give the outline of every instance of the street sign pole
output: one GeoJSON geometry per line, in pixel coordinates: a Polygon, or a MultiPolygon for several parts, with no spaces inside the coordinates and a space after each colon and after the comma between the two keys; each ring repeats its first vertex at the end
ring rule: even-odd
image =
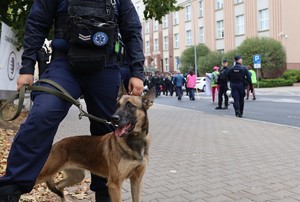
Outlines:
{"type": "Polygon", "coordinates": [[[256,74],[257,86],[259,89],[259,84],[258,73],[258,69],[262,68],[261,67],[261,56],[258,54],[254,55],[253,58],[254,67],[256,70],[256,74]]]}
{"type": "Polygon", "coordinates": [[[258,68],[256,70],[256,74],[257,86],[259,89],[259,85],[258,72],[258,68]]]}

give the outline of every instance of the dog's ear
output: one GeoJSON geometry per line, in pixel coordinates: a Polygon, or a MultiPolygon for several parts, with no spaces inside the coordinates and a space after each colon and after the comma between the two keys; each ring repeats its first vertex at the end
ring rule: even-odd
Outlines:
{"type": "Polygon", "coordinates": [[[127,95],[128,94],[127,91],[124,86],[122,82],[119,87],[117,100],[119,100],[123,95],[127,95]]]}
{"type": "Polygon", "coordinates": [[[155,87],[151,87],[153,88],[150,88],[148,92],[144,95],[142,96],[143,104],[147,110],[153,105],[154,100],[156,96],[156,91],[155,87]]]}

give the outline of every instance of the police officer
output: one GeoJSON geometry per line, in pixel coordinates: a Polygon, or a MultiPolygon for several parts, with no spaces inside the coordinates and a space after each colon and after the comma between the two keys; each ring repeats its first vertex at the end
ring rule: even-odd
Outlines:
{"type": "Polygon", "coordinates": [[[228,101],[229,99],[227,94],[226,93],[228,89],[227,80],[228,61],[226,58],[225,58],[222,63],[222,69],[220,70],[220,74],[218,78],[219,89],[218,98],[218,106],[214,109],[218,110],[221,109],[228,109],[228,105],[229,105],[228,101]],[[224,95],[224,107],[222,108],[223,97],[224,95]]]}
{"type": "Polygon", "coordinates": [[[161,89],[162,79],[159,73],[160,72],[155,72],[155,75],[151,78],[151,82],[150,80],[151,87],[155,87],[156,91],[156,97],[158,97],[161,93],[161,89]]]}
{"type": "Polygon", "coordinates": [[[233,67],[229,68],[227,75],[228,76],[228,80],[230,83],[231,90],[234,101],[233,105],[235,110],[235,113],[236,117],[241,117],[243,116],[245,92],[246,82],[249,84],[252,90],[252,86],[251,77],[248,70],[245,66],[242,65],[242,59],[241,55],[236,55],[234,59],[235,59],[235,64],[233,67]]]}
{"type": "MultiPolygon", "coordinates": [[[[22,66],[17,83],[19,90],[24,84],[32,85],[37,52],[42,46],[54,21],[55,30],[52,45],[53,51],[52,60],[45,72],[41,75],[42,79],[50,79],[58,83],[64,88],[77,100],[83,94],[87,107],[88,113],[103,119],[109,120],[116,109],[116,100],[121,79],[119,66],[117,64],[118,42],[116,33],[120,32],[123,41],[127,49],[127,53],[130,63],[131,76],[128,86],[129,93],[133,95],[141,95],[143,88],[144,72],[143,68],[144,58],[141,33],[141,24],[137,13],[131,0],[114,1],[110,0],[99,1],[93,0],[35,0],[27,18],[24,41],[24,52],[22,56],[22,66]]],[[[38,175],[48,157],[54,137],[60,123],[67,114],[71,104],[51,94],[40,92],[32,92],[33,105],[26,121],[22,124],[13,141],[7,162],[6,174],[0,178],[0,202],[17,202],[21,195],[31,191],[38,175]]],[[[91,190],[96,191],[96,201],[110,201],[105,180],[92,175],[91,190]]],[[[114,130],[111,126],[90,120],[90,131],[92,135],[102,135],[114,130]]],[[[39,82],[34,85],[47,85],[39,82]]]]}

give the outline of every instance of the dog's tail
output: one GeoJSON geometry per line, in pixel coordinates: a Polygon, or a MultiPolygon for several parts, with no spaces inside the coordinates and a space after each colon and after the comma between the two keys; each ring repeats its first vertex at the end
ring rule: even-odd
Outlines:
{"type": "Polygon", "coordinates": [[[46,181],[46,183],[48,187],[50,190],[51,191],[56,194],[62,198],[64,198],[64,195],[62,191],[58,190],[55,184],[53,179],[46,181]]]}

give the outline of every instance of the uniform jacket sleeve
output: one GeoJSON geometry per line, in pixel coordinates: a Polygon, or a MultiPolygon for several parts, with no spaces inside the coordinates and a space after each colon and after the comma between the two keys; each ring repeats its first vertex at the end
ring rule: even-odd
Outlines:
{"type": "Polygon", "coordinates": [[[230,73],[232,70],[231,71],[232,67],[227,67],[226,76],[227,81],[230,82],[231,79],[230,74],[230,73]]]}
{"type": "Polygon", "coordinates": [[[31,8],[26,22],[25,29],[25,33],[23,45],[24,49],[22,56],[22,67],[20,70],[20,74],[34,74],[34,68],[36,61],[36,55],[37,51],[41,48],[46,38],[53,23],[55,17],[56,11],[58,4],[63,0],[35,0],[31,8]]]}
{"type": "Polygon", "coordinates": [[[248,67],[244,67],[245,75],[247,81],[250,86],[252,86],[252,82],[251,75],[248,69],[246,68],[248,67]]]}
{"type": "Polygon", "coordinates": [[[120,0],[119,3],[118,13],[119,25],[120,32],[123,41],[126,47],[127,54],[131,64],[131,71],[133,76],[144,80],[144,61],[145,59],[143,51],[143,44],[141,32],[142,30],[142,26],[137,13],[134,6],[130,0],[120,0]]]}

